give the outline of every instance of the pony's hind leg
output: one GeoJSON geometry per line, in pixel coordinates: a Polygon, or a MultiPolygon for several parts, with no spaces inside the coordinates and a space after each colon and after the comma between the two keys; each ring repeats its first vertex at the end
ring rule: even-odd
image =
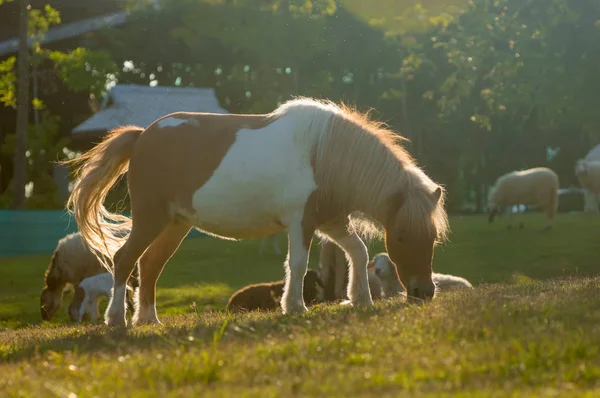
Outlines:
{"type": "MultiPolygon", "coordinates": [[[[286,274],[284,291],[281,301],[282,310],[284,314],[294,314],[306,312],[307,308],[304,302],[303,295],[303,287],[304,277],[307,271],[310,242],[305,242],[305,237],[309,233],[303,229],[301,221],[291,223],[288,227],[289,243],[289,250],[285,265],[285,270],[286,274]]],[[[312,230],[310,237],[314,232],[312,230]]]]}
{"type": "Polygon", "coordinates": [[[346,224],[342,224],[319,230],[327,235],[333,240],[345,251],[349,258],[350,262],[349,278],[347,291],[349,299],[353,305],[362,306],[372,306],[373,302],[370,291],[368,282],[367,265],[369,260],[367,247],[357,234],[346,224]]]}
{"type": "MultiPolygon", "coordinates": [[[[105,321],[108,326],[126,326],[125,310],[126,292],[127,282],[132,272],[137,261],[147,248],[162,231],[169,221],[166,212],[162,216],[159,210],[151,209],[155,212],[146,212],[140,215],[134,212],[132,207],[132,227],[131,232],[126,242],[116,253],[114,257],[114,285],[112,294],[105,315],[105,321]]],[[[142,287],[142,283],[140,279],[140,290],[142,287]]]]}
{"type": "Polygon", "coordinates": [[[192,226],[182,222],[173,222],[166,228],[161,233],[152,243],[142,256],[139,263],[140,281],[140,285],[136,292],[137,298],[137,309],[132,320],[134,324],[157,324],[161,322],[157,318],[155,293],[157,281],[165,265],[178,248],[183,239],[186,237],[192,226]]]}

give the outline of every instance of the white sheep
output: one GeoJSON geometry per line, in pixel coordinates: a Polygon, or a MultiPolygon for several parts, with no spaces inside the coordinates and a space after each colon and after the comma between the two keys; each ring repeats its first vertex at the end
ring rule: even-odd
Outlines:
{"type": "MultiPolygon", "coordinates": [[[[44,275],[44,286],[40,298],[40,306],[42,319],[46,320],[50,320],[62,304],[63,291],[67,283],[76,286],[84,279],[107,271],[99,262],[96,257],[87,247],[83,241],[81,234],[78,232],[70,234],[59,240],[58,244],[51,257],[51,261],[44,275]]],[[[137,284],[136,278],[130,278],[129,282],[134,288],[137,284]]],[[[137,266],[133,273],[137,275],[137,266]]]]}
{"type": "MultiPolygon", "coordinates": [[[[599,208],[600,198],[600,193],[593,192],[586,188],[581,179],[579,179],[580,183],[584,189],[584,202],[585,200],[584,211],[587,212],[598,212],[599,208]]],[[[588,153],[583,160],[588,161],[600,161],[600,143],[593,148],[588,153]]],[[[577,174],[577,163],[576,165],[576,176],[577,174]]]]}
{"type": "MultiPolygon", "coordinates": [[[[498,178],[495,185],[490,191],[488,197],[488,201],[489,223],[493,222],[495,215],[505,207],[517,205],[525,205],[538,206],[545,214],[547,221],[546,229],[550,229],[558,208],[558,198],[559,180],[557,174],[548,168],[541,167],[520,171],[515,171],[505,174],[498,178]]],[[[524,225],[521,220],[520,226],[522,229],[524,225]]],[[[509,228],[513,225],[509,224],[509,228]]]]}
{"type": "Polygon", "coordinates": [[[585,190],[585,206],[584,211],[589,212],[597,212],[598,204],[596,200],[600,195],[600,160],[593,160],[581,159],[576,162],[575,172],[580,184],[585,190]]]}

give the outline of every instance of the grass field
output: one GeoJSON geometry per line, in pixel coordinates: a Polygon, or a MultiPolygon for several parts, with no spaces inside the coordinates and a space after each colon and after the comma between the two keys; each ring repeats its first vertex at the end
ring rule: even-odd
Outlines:
{"type": "MultiPolygon", "coordinates": [[[[206,238],[188,239],[169,263],[159,282],[158,311],[164,326],[114,331],[102,325],[69,325],[66,320],[67,295],[59,316],[49,324],[40,322],[39,297],[49,256],[0,260],[0,396],[261,396],[447,396],[600,396],[600,218],[587,215],[560,215],[551,232],[542,232],[543,220],[538,214],[526,217],[526,228],[507,230],[505,218],[489,226],[484,217],[452,217],[451,242],[436,250],[434,270],[464,276],[477,287],[471,291],[448,293],[423,306],[407,305],[403,298],[382,301],[368,311],[322,304],[303,316],[284,316],[279,313],[237,315],[227,320],[222,310],[231,291],[250,283],[281,279],[283,255],[258,256],[258,241],[229,242],[206,238]]],[[[311,267],[317,266],[318,250],[311,251],[311,267]]],[[[371,255],[383,249],[380,242],[370,248],[371,255]]]]}

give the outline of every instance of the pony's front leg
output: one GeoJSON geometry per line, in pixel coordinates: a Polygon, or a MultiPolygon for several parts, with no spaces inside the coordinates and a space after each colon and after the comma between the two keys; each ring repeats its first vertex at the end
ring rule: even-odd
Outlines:
{"type": "Polygon", "coordinates": [[[367,267],[369,258],[367,248],[365,244],[355,232],[351,231],[347,224],[331,227],[320,231],[326,234],[332,239],[347,253],[350,260],[350,267],[348,287],[348,296],[352,304],[358,306],[372,306],[373,302],[368,282],[368,276],[367,267]]]}
{"type": "Polygon", "coordinates": [[[292,223],[288,226],[289,244],[289,252],[284,266],[286,274],[285,285],[281,303],[282,309],[284,314],[296,314],[308,311],[303,298],[303,287],[304,277],[307,271],[309,250],[312,239],[305,243],[305,236],[312,236],[315,231],[305,231],[300,220],[292,223]]]}

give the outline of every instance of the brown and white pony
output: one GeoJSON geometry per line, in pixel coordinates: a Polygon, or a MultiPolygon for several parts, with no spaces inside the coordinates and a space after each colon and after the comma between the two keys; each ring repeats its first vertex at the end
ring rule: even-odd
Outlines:
{"type": "Polygon", "coordinates": [[[435,291],[431,267],[435,243],[444,240],[449,227],[444,206],[444,190],[424,173],[399,143],[400,137],[354,110],[328,102],[302,98],[287,102],[271,113],[258,115],[190,113],[178,112],[161,117],[145,129],[130,126],[115,128],[102,142],[79,158],[69,162],[78,166],[75,184],[68,204],[88,245],[93,248],[109,270],[114,262],[115,288],[105,317],[108,325],[125,326],[125,284],[139,258],[140,282],[133,324],[159,323],[156,311],[155,286],[164,266],[193,226],[208,234],[226,239],[258,238],[288,230],[289,250],[285,266],[286,282],[281,304],[284,313],[299,313],[307,311],[302,294],[310,246],[315,232],[334,241],[346,251],[352,263],[347,295],[353,305],[373,305],[367,279],[368,250],[358,232],[376,224],[384,227],[387,252],[398,266],[399,275],[409,295],[424,299],[433,298],[435,291]],[[109,213],[103,205],[107,193],[120,177],[127,172],[132,219],[109,213]],[[119,245],[121,231],[132,229],[111,262],[111,248],[119,245]],[[359,218],[350,215],[357,212],[365,216],[359,218]]]}

